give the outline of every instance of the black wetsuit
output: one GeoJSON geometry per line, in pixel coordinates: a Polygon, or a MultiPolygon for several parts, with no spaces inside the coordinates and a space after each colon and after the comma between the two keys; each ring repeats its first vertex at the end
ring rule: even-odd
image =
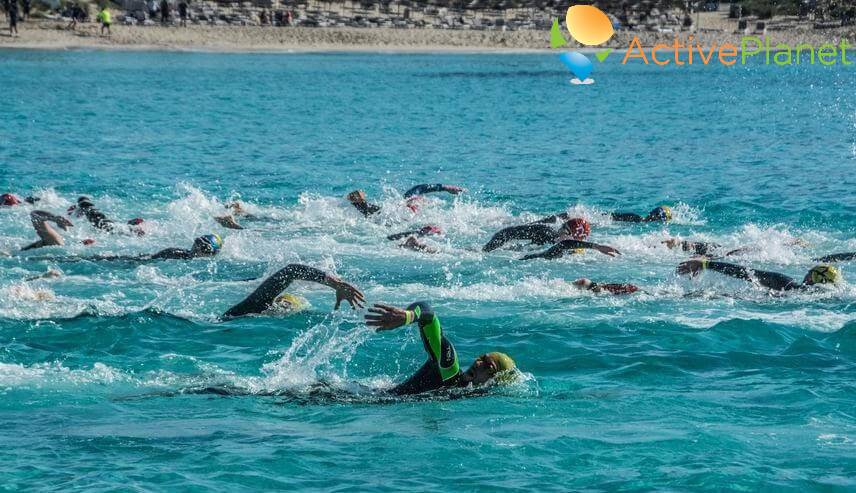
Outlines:
{"type": "Polygon", "coordinates": [[[646,217],[644,217],[634,213],[612,213],[611,217],[613,221],[628,222],[640,223],[643,222],[668,222],[671,218],[671,214],[670,209],[664,206],[654,208],[646,217]]]}
{"type": "Polygon", "coordinates": [[[756,270],[735,264],[711,261],[706,263],[706,269],[716,271],[735,278],[756,282],[761,285],[772,290],[785,291],[806,288],[804,284],[798,282],[792,278],[782,274],[768,271],[756,270]]]}
{"type": "Polygon", "coordinates": [[[483,252],[490,252],[513,240],[529,240],[532,244],[541,245],[553,243],[562,235],[553,228],[547,224],[535,223],[509,227],[498,231],[483,248],[483,252]]]}
{"type": "Polygon", "coordinates": [[[95,228],[110,232],[114,232],[114,224],[112,220],[108,219],[104,213],[95,208],[93,204],[86,202],[79,204],[81,211],[87,219],[95,228]]]}
{"type": "Polygon", "coordinates": [[[399,240],[411,236],[420,237],[420,238],[433,233],[433,231],[422,228],[416,230],[407,231],[394,234],[387,236],[387,240],[394,241],[399,240]]]}
{"type": "Polygon", "coordinates": [[[325,281],[327,274],[323,271],[308,266],[297,264],[290,264],[268,278],[245,299],[225,312],[223,317],[228,318],[241,316],[249,314],[261,313],[271,307],[277,297],[295,280],[303,280],[321,283],[325,281]]]}
{"type": "Polygon", "coordinates": [[[368,217],[380,211],[381,207],[378,205],[369,203],[365,201],[363,202],[358,202],[352,203],[355,208],[366,217],[368,217]]]}
{"type": "Polygon", "coordinates": [[[424,302],[416,302],[408,307],[407,311],[412,311],[418,324],[423,345],[428,355],[428,359],[420,369],[404,382],[391,389],[390,393],[398,395],[417,394],[449,387],[458,387],[463,385],[458,359],[453,345],[444,335],[438,318],[434,313],[429,304],[424,302]]]}
{"type": "Polygon", "coordinates": [[[447,191],[446,185],[442,184],[421,184],[413,187],[404,193],[404,198],[408,198],[419,195],[423,195],[429,193],[447,191]]]}
{"type": "Polygon", "coordinates": [[[600,245],[584,241],[569,239],[565,239],[555,244],[549,249],[539,253],[524,256],[521,260],[528,260],[537,258],[552,259],[561,258],[566,252],[571,251],[574,253],[579,253],[583,249],[589,249],[596,248],[600,245]]]}
{"type": "Polygon", "coordinates": [[[825,256],[819,258],[813,259],[813,261],[820,262],[839,262],[848,261],[856,259],[856,252],[849,252],[847,253],[839,253],[825,256]]]}

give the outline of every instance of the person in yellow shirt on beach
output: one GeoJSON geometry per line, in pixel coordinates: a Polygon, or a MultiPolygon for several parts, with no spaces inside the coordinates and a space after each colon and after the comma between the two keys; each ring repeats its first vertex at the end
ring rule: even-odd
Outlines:
{"type": "Polygon", "coordinates": [[[97,15],[97,19],[101,24],[101,35],[104,35],[105,28],[109,36],[111,34],[110,27],[112,22],[111,19],[111,14],[106,5],[104,5],[97,15]]]}

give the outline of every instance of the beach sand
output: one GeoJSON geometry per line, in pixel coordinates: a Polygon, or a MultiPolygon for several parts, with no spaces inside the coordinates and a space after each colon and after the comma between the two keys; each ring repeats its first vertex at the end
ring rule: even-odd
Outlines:
{"type": "MultiPolygon", "coordinates": [[[[479,31],[430,29],[352,28],[276,27],[191,25],[186,28],[175,27],[114,25],[110,36],[99,36],[99,25],[92,23],[79,25],[76,31],[65,29],[66,23],[54,21],[32,21],[19,24],[20,36],[11,38],[7,33],[0,34],[0,47],[59,50],[78,49],[208,51],[242,52],[247,51],[273,52],[302,51],[379,51],[422,52],[445,51],[516,51],[547,50],[549,46],[549,32],[536,30],[502,31],[488,30],[479,31]]],[[[851,28],[822,30],[804,29],[771,32],[767,35],[774,41],[795,44],[804,42],[817,44],[836,43],[843,37],[856,44],[856,32],[851,28]]],[[[672,44],[675,34],[671,33],[633,32],[619,31],[607,45],[613,48],[627,48],[633,36],[639,36],[643,46],[652,46],[656,43],[672,44]]],[[[722,30],[711,30],[695,34],[697,40],[707,44],[729,42],[739,45],[740,36],[728,30],[727,24],[722,30]]],[[[683,40],[690,33],[679,33],[683,40]]]]}

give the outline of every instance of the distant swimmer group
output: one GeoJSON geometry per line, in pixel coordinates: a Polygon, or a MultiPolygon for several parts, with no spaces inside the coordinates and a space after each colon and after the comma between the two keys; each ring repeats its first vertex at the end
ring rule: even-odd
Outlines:
{"type": "MultiPolygon", "coordinates": [[[[462,368],[458,355],[436,312],[429,303],[419,301],[402,308],[380,303],[373,304],[365,315],[365,325],[381,332],[416,324],[428,360],[408,378],[387,391],[395,395],[410,395],[455,388],[482,389],[489,385],[513,382],[521,375],[513,358],[501,351],[484,352],[466,369],[462,368]]],[[[775,292],[803,290],[819,285],[842,283],[843,277],[840,270],[831,263],[856,260],[856,253],[838,253],[814,259],[818,263],[800,281],[783,274],[722,261],[723,257],[734,257],[749,251],[753,246],[727,249],[715,243],[667,237],[661,243],[667,248],[686,252],[693,257],[679,264],[676,270],[677,275],[697,276],[707,270],[749,282],[775,292]]],[[[300,263],[291,263],[265,278],[242,299],[223,312],[220,318],[225,321],[240,317],[290,314],[305,308],[309,304],[293,291],[293,282],[302,281],[329,287],[335,294],[334,309],[338,310],[344,301],[353,309],[362,309],[367,305],[366,295],[355,285],[330,272],[300,263]]],[[[622,254],[614,247],[590,241],[593,227],[588,219],[564,212],[522,224],[508,226],[497,231],[480,249],[485,254],[504,248],[539,247],[543,250],[523,255],[519,260],[553,260],[594,250],[608,257],[618,257],[622,254]]],[[[152,254],[111,256],[55,257],[58,261],[142,261],[213,259],[223,250],[225,240],[215,232],[195,238],[190,248],[167,248],[152,254]]],[[[82,196],[66,211],[67,215],[85,219],[98,232],[113,234],[144,235],[145,220],[135,217],[123,225],[112,220],[98,208],[90,197],[82,196]]],[[[58,230],[67,231],[74,224],[66,217],[39,209],[30,211],[30,220],[39,240],[22,247],[23,251],[66,244],[58,230]]],[[[437,253],[438,249],[421,241],[426,238],[442,236],[447,233],[435,223],[388,234],[385,238],[415,252],[437,253]]],[[[637,285],[625,282],[599,282],[583,277],[570,283],[574,288],[597,294],[612,295],[631,295],[642,291],[637,285]]],[[[420,197],[429,193],[445,192],[456,196],[466,191],[462,187],[444,184],[421,184],[403,193],[403,209],[417,215],[420,211],[420,197]]],[[[607,217],[616,222],[643,223],[667,223],[673,219],[672,208],[661,204],[644,216],[627,212],[611,213],[607,217]]],[[[238,220],[262,221],[266,219],[249,213],[239,201],[225,204],[225,213],[212,216],[215,222],[228,229],[244,229],[238,220]]],[[[370,218],[381,211],[381,206],[368,201],[364,191],[356,190],[346,195],[347,202],[364,218],[370,218]]],[[[39,198],[29,197],[23,200],[11,193],[0,195],[0,208],[39,203],[39,198]]],[[[53,269],[27,280],[51,279],[62,275],[60,271],[53,269]]]]}

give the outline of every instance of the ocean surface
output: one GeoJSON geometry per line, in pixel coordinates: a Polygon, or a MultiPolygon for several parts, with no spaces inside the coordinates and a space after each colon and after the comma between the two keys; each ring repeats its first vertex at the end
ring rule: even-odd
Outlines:
{"type": "Polygon", "coordinates": [[[780,296],[713,272],[686,279],[674,271],[689,254],[660,244],[671,235],[749,249],[731,261],[802,278],[818,255],[856,250],[856,75],[854,67],[664,67],[620,64],[620,55],[596,66],[594,86],[576,87],[555,55],[229,54],[0,51],[0,191],[41,197],[38,208],[62,214],[83,193],[117,223],[142,216],[147,235],[106,234],[75,217],[64,246],[18,252],[35,238],[25,206],[0,208],[0,490],[92,491],[310,490],[315,491],[632,491],[856,491],[856,264],[841,263],[845,284],[780,296]],[[520,382],[470,399],[460,395],[394,399],[382,391],[409,376],[426,358],[414,326],[380,334],[366,328],[360,311],[332,311],[334,294],[324,287],[297,282],[289,291],[310,301],[302,312],[219,321],[219,315],[254,289],[263,277],[293,261],[331,270],[363,289],[369,301],[403,305],[422,299],[433,304],[463,364],[485,351],[503,350],[515,358],[524,375],[520,382]],[[529,246],[482,254],[481,247],[496,230],[564,210],[591,220],[593,241],[613,246],[624,254],[614,259],[593,251],[553,261],[519,261],[529,246]],[[226,245],[215,259],[139,263],[84,260],[89,255],[152,253],[166,247],[189,247],[194,236],[221,233],[226,245]],[[445,233],[425,240],[440,251],[432,255],[402,249],[385,235],[426,224],[439,225],[445,233]],[[414,184],[439,182],[465,186],[468,193],[427,195],[415,214],[403,205],[402,193],[414,184]],[[609,211],[646,212],[661,203],[673,206],[671,224],[622,224],[609,220],[609,211]],[[595,295],[572,286],[578,277],[638,284],[643,291],[629,296],[595,295]],[[225,230],[212,220],[237,198],[258,218],[241,231],[225,230]],[[358,187],[384,209],[367,221],[343,199],[358,187]],[[25,281],[50,269],[61,270],[60,278],[25,281]],[[231,389],[233,396],[199,393],[209,387],[231,389]]]}

